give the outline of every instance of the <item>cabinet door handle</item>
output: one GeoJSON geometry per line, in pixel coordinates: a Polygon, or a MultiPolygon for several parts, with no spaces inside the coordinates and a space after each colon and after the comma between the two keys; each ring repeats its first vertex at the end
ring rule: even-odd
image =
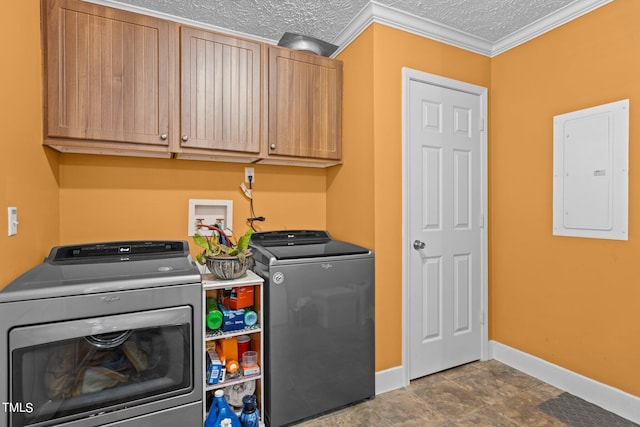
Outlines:
{"type": "Polygon", "coordinates": [[[188,141],[189,138],[188,135],[183,135],[181,139],[185,142],[188,141]]]}
{"type": "Polygon", "coordinates": [[[275,144],[271,144],[270,147],[271,149],[275,149],[276,147],[276,145],[275,144]]]}
{"type": "Polygon", "coordinates": [[[160,135],[160,139],[163,140],[167,140],[168,136],[168,134],[164,133],[160,135]]]}

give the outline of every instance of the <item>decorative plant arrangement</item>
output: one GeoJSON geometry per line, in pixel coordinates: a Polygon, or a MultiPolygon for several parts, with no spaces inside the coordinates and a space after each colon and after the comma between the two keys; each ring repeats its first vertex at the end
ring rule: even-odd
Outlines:
{"type": "Polygon", "coordinates": [[[206,264],[210,271],[220,279],[225,280],[230,280],[243,276],[250,266],[251,260],[251,251],[249,248],[249,244],[253,230],[250,229],[238,239],[236,244],[233,244],[228,236],[219,227],[202,224],[198,226],[202,228],[209,228],[215,232],[210,236],[204,236],[197,233],[192,237],[195,244],[203,248],[203,251],[196,256],[196,260],[202,265],[206,264]]]}

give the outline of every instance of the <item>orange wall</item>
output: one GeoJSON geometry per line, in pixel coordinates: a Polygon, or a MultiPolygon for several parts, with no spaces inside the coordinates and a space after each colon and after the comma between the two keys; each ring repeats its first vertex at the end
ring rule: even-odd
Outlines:
{"type": "Polygon", "coordinates": [[[348,220],[352,231],[340,229],[345,238],[352,236],[351,240],[372,241],[376,259],[376,371],[402,365],[402,251],[401,242],[402,220],[402,67],[407,67],[487,87],[490,83],[490,59],[486,57],[375,23],[338,56],[344,61],[345,77],[345,108],[343,112],[343,129],[346,149],[353,151],[358,160],[346,162],[337,173],[334,182],[343,184],[329,188],[327,214],[331,225],[338,222],[339,215],[354,210],[356,217],[348,220]],[[354,191],[366,191],[373,198],[362,205],[357,198],[351,199],[354,191]],[[362,219],[357,213],[370,211],[369,216],[362,219]],[[366,93],[368,85],[370,93],[366,93]]]}
{"type": "Polygon", "coordinates": [[[492,59],[492,75],[490,137],[490,242],[491,337],[495,340],[640,397],[640,322],[637,317],[640,306],[640,214],[640,159],[637,144],[640,138],[640,4],[637,0],[617,0],[536,39],[492,59]],[[552,236],[552,185],[553,137],[552,120],[555,115],[619,100],[630,98],[629,242],[552,236]]]}
{"type": "MultiPolygon", "coordinates": [[[[182,160],[142,159],[126,157],[83,155],[61,155],[60,166],[60,190],[61,244],[127,239],[191,239],[187,235],[188,199],[224,199],[233,201],[233,225],[236,235],[248,229],[246,218],[250,216],[249,203],[239,188],[244,179],[244,165],[182,160]]],[[[326,225],[326,173],[323,169],[258,165],[252,165],[255,170],[256,181],[253,187],[255,213],[266,217],[267,221],[255,225],[262,230],[307,228],[325,229],[326,225]]]]}
{"type": "MultiPolygon", "coordinates": [[[[0,203],[2,223],[6,228],[6,206],[18,207],[19,234],[9,238],[4,231],[0,232],[0,289],[22,273],[41,262],[53,245],[93,241],[125,239],[187,239],[188,198],[230,199],[234,201],[234,228],[245,231],[250,206],[238,187],[244,179],[244,165],[205,162],[80,155],[62,155],[42,146],[42,61],[39,1],[7,2],[0,17],[0,42],[3,65],[0,69],[0,82],[2,89],[0,112],[3,154],[0,158],[0,203]]],[[[262,229],[326,228],[326,171],[312,168],[254,165],[256,176],[254,196],[256,214],[265,216],[268,221],[257,226],[262,229]]]]}
{"type": "MultiPolygon", "coordinates": [[[[353,242],[372,249],[376,252],[374,222],[375,217],[374,204],[374,189],[375,175],[373,163],[374,147],[373,124],[373,30],[370,26],[338,56],[343,62],[344,75],[343,80],[343,164],[329,169],[327,173],[327,227],[334,238],[353,242]]],[[[383,310],[376,310],[376,370],[385,366],[385,354],[384,329],[385,315],[383,310]]],[[[385,307],[388,288],[376,282],[375,307],[385,307]]],[[[376,254],[376,264],[383,262],[376,254]]]]}
{"type": "Polygon", "coordinates": [[[373,31],[370,26],[339,55],[339,59],[343,61],[343,164],[327,170],[327,225],[334,238],[350,241],[373,249],[374,241],[374,203],[373,134],[373,31]]]}
{"type": "MultiPolygon", "coordinates": [[[[635,395],[640,395],[640,322],[636,321],[640,289],[639,243],[634,237],[640,226],[637,191],[640,183],[640,166],[633,143],[638,139],[640,111],[633,106],[640,98],[640,58],[636,53],[640,37],[640,1],[618,0],[534,40],[491,59],[375,23],[339,55],[345,66],[344,132],[344,165],[327,170],[256,165],[255,212],[268,218],[262,229],[316,227],[329,229],[337,238],[351,240],[373,248],[377,255],[376,370],[386,369],[402,364],[401,331],[401,70],[402,66],[490,87],[490,328],[491,338],[635,395]],[[629,242],[551,237],[552,163],[552,115],[624,98],[631,98],[629,242]]],[[[24,271],[40,262],[52,245],[86,241],[139,238],[185,238],[188,198],[233,199],[235,229],[244,228],[249,206],[237,188],[243,177],[244,165],[58,154],[41,146],[42,118],[39,1],[6,2],[0,20],[2,102],[0,106],[3,154],[0,158],[0,218],[6,225],[6,206],[19,207],[19,236],[9,237],[0,231],[0,288],[24,271]]]]}
{"type": "Polygon", "coordinates": [[[57,155],[42,147],[42,104],[41,95],[42,69],[39,14],[40,10],[38,1],[4,2],[0,16],[0,54],[2,58],[0,69],[0,126],[2,130],[0,164],[0,261],[0,288],[31,267],[40,262],[58,240],[59,228],[57,166],[57,155]],[[7,237],[7,209],[10,205],[18,208],[18,235],[7,237]]]}

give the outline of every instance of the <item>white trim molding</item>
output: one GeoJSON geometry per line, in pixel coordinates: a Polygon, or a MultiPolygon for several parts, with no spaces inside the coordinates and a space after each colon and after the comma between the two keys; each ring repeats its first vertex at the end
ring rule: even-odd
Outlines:
{"type": "Polygon", "coordinates": [[[377,395],[408,386],[409,384],[406,380],[405,370],[403,366],[397,366],[386,370],[375,372],[375,394],[377,395]]]}
{"type": "Polygon", "coordinates": [[[331,56],[335,56],[352,42],[372,23],[378,23],[480,54],[485,56],[492,57],[526,42],[613,1],[614,0],[583,0],[572,3],[556,12],[545,17],[500,40],[493,42],[430,20],[384,5],[372,0],[366,4],[342,32],[335,37],[332,43],[338,45],[338,50],[331,56]]]}
{"type": "Polygon", "coordinates": [[[492,358],[560,389],[568,392],[629,420],[640,424],[640,397],[633,395],[573,372],[534,356],[495,341],[491,341],[492,358]]]}
{"type": "Polygon", "coordinates": [[[230,29],[209,24],[199,21],[192,20],[167,13],[161,12],[115,0],[84,0],[84,1],[108,7],[149,16],[199,28],[223,33],[238,37],[245,38],[272,45],[277,45],[278,41],[254,35],[236,31],[230,29]]]}
{"type": "MultiPolygon", "coordinates": [[[[370,25],[375,22],[410,33],[424,37],[490,57],[497,55],[526,42],[613,1],[614,0],[584,0],[576,1],[561,9],[543,18],[500,40],[494,42],[428,19],[420,17],[386,5],[370,0],[350,22],[331,42],[339,47],[332,57],[336,56],[361,34],[370,25]]],[[[223,32],[228,34],[251,39],[269,44],[276,45],[278,41],[236,31],[156,11],[115,0],[84,0],[89,2],[147,15],[205,29],[223,32]]]]}
{"type": "Polygon", "coordinates": [[[416,16],[392,7],[387,6],[371,0],[354,18],[336,38],[331,42],[340,47],[332,56],[336,55],[354,40],[372,23],[378,23],[407,32],[466,49],[487,56],[491,56],[492,44],[486,40],[478,37],[455,29],[437,22],[416,16]]]}
{"type": "MultiPolygon", "coordinates": [[[[490,344],[491,358],[560,389],[570,393],[640,425],[640,398],[566,369],[529,354],[492,340],[490,344]]],[[[398,366],[386,370],[375,372],[375,391],[377,395],[398,389],[409,385],[408,377],[403,366],[398,366]]]]}

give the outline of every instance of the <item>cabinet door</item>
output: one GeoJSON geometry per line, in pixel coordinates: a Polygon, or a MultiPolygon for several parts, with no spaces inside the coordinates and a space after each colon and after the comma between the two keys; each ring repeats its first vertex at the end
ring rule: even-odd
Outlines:
{"type": "Polygon", "coordinates": [[[47,134],[51,137],[150,144],[168,146],[170,73],[174,59],[170,49],[171,26],[169,22],[154,18],[74,0],[52,0],[47,2],[47,79],[48,111],[47,134]]]}
{"type": "Polygon", "coordinates": [[[181,147],[220,150],[227,150],[258,153],[260,149],[261,75],[261,53],[262,45],[259,43],[186,27],[181,27],[182,58],[181,63],[181,147]]]}
{"type": "Polygon", "coordinates": [[[269,155],[277,155],[329,159],[341,159],[341,114],[342,92],[342,62],[328,58],[281,48],[270,47],[269,64],[269,155]]]}

